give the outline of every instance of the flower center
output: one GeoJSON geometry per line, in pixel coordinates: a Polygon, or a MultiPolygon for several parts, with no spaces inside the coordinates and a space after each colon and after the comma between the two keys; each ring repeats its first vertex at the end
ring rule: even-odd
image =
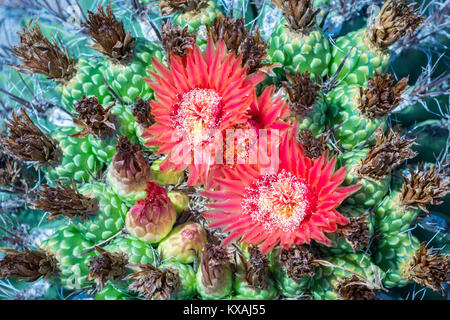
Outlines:
{"type": "Polygon", "coordinates": [[[183,95],[179,101],[175,106],[174,126],[177,130],[178,135],[186,139],[192,144],[196,145],[206,142],[211,141],[214,135],[214,130],[219,127],[222,108],[221,105],[221,98],[214,89],[193,89],[183,95]]]}
{"type": "Polygon", "coordinates": [[[316,202],[314,194],[302,178],[297,177],[284,170],[277,174],[267,174],[259,178],[248,187],[241,205],[244,213],[250,215],[253,220],[262,223],[267,230],[280,229],[285,232],[292,231],[299,226],[304,219],[310,215],[316,202]]]}

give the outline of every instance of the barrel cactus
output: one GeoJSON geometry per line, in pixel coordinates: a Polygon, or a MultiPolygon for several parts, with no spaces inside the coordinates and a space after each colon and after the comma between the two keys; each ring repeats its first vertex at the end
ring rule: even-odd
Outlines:
{"type": "Polygon", "coordinates": [[[191,300],[243,300],[364,300],[416,298],[419,289],[423,299],[443,299],[439,294],[448,291],[449,252],[448,233],[450,195],[448,69],[442,56],[448,44],[446,0],[435,0],[421,7],[407,1],[301,0],[191,0],[79,1],[66,9],[55,1],[0,1],[0,162],[0,299],[191,300]]]}

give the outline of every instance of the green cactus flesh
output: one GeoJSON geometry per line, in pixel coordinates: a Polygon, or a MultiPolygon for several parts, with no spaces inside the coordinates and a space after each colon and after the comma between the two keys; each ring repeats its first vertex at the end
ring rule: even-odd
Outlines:
{"type": "Polygon", "coordinates": [[[373,144],[375,140],[373,134],[380,124],[384,126],[384,119],[370,119],[362,115],[358,109],[359,91],[359,86],[351,85],[343,85],[338,87],[328,94],[328,109],[327,116],[330,128],[336,128],[334,135],[344,150],[349,150],[367,143],[373,144]]]}
{"type": "Polygon", "coordinates": [[[343,184],[346,185],[354,185],[358,184],[361,185],[359,190],[346,199],[347,204],[371,208],[379,204],[384,197],[388,193],[391,177],[387,176],[380,181],[371,179],[370,180],[360,176],[357,172],[361,160],[364,159],[369,149],[366,149],[349,151],[339,156],[339,162],[345,167],[347,167],[347,174],[343,184]]]}
{"type": "Polygon", "coordinates": [[[344,83],[356,85],[367,85],[367,79],[373,76],[375,70],[383,74],[387,69],[391,54],[380,52],[372,47],[365,38],[366,29],[361,29],[349,33],[337,39],[331,49],[331,53],[332,57],[330,65],[330,74],[334,75],[337,71],[344,58],[352,47],[355,46],[348,56],[341,70],[338,75],[338,79],[342,80],[344,83]]]}
{"type": "Polygon", "coordinates": [[[327,38],[321,30],[317,29],[313,29],[306,34],[297,33],[287,27],[285,18],[282,18],[279,23],[275,28],[269,40],[269,44],[268,58],[271,63],[280,63],[283,67],[287,69],[293,74],[297,69],[302,73],[309,71],[313,78],[320,78],[325,77],[328,73],[328,66],[331,60],[330,46],[327,38]]]}
{"type": "Polygon", "coordinates": [[[420,246],[419,240],[413,236],[412,236],[407,233],[401,233],[389,236],[388,236],[378,242],[376,247],[376,251],[374,255],[374,262],[385,272],[385,276],[382,281],[386,288],[403,287],[407,285],[410,281],[404,276],[404,272],[403,270],[408,261],[412,258],[420,246]]]}

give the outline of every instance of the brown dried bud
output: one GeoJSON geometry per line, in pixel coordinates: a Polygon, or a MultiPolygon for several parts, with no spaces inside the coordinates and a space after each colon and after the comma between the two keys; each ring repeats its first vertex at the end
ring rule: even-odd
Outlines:
{"type": "Polygon", "coordinates": [[[265,255],[261,253],[258,247],[252,246],[248,248],[249,257],[250,255],[248,262],[240,252],[240,257],[244,267],[245,275],[243,278],[247,281],[248,285],[256,289],[265,289],[267,286],[268,269],[269,261],[265,255]]]}
{"type": "Polygon", "coordinates": [[[24,172],[21,163],[6,153],[2,150],[0,150],[0,187],[8,187],[15,191],[21,190],[25,193],[29,181],[31,177],[27,176],[24,172]]]}
{"type": "Polygon", "coordinates": [[[220,12],[214,20],[211,25],[206,25],[208,35],[214,42],[218,42],[220,40],[224,41],[229,52],[233,52],[236,56],[239,52],[239,49],[242,43],[243,43],[249,32],[245,26],[245,22],[243,18],[234,19],[231,17],[226,17],[222,14],[220,12]]]}
{"type": "Polygon", "coordinates": [[[415,3],[407,4],[407,0],[397,0],[399,1],[387,0],[384,4],[374,22],[368,29],[368,38],[372,44],[381,50],[385,50],[406,34],[412,34],[417,27],[421,25],[425,17],[425,16],[419,14],[418,10],[413,8],[415,3]]]}
{"type": "Polygon", "coordinates": [[[410,208],[417,209],[419,208],[427,213],[426,205],[438,205],[442,203],[441,199],[450,193],[450,178],[443,178],[437,171],[436,166],[433,166],[431,170],[424,169],[424,163],[418,163],[418,172],[414,172],[412,168],[409,168],[411,179],[402,174],[404,182],[401,191],[401,201],[403,205],[410,208]]]}
{"type": "Polygon", "coordinates": [[[320,11],[320,9],[315,10],[313,6],[313,0],[272,0],[273,3],[282,10],[284,11],[284,15],[289,27],[294,30],[299,32],[306,33],[315,25],[315,17],[320,11]]]}
{"type": "Polygon", "coordinates": [[[328,146],[328,142],[330,137],[330,132],[325,132],[321,134],[317,137],[314,136],[310,129],[305,129],[300,132],[299,137],[299,141],[302,146],[304,150],[304,154],[313,160],[315,160],[321,156],[325,151],[329,150],[328,146]]]}
{"type": "Polygon", "coordinates": [[[13,249],[0,249],[0,252],[6,254],[0,262],[0,278],[5,278],[16,277],[23,281],[32,282],[37,280],[42,277],[45,278],[50,278],[57,275],[59,271],[57,264],[57,260],[51,255],[43,251],[39,250],[34,251],[29,249],[28,247],[24,247],[25,252],[21,252],[13,249]]]}
{"type": "Polygon", "coordinates": [[[168,20],[167,23],[163,24],[161,30],[161,42],[166,52],[166,56],[170,59],[170,55],[173,54],[181,57],[187,54],[188,50],[193,49],[196,42],[196,34],[188,32],[188,26],[181,28],[180,26],[171,24],[170,20],[168,20]]]}
{"type": "Polygon", "coordinates": [[[368,79],[368,87],[366,88],[360,87],[360,100],[359,109],[362,114],[368,118],[379,118],[388,115],[392,110],[396,108],[403,99],[401,96],[408,88],[408,77],[403,78],[393,85],[394,80],[394,76],[387,73],[383,75],[375,71],[373,78],[368,79]]]}
{"type": "Polygon", "coordinates": [[[164,15],[168,15],[173,14],[179,12],[183,13],[190,12],[198,11],[208,6],[207,0],[160,0],[159,5],[160,12],[164,15]]]}
{"type": "Polygon", "coordinates": [[[270,70],[276,66],[275,64],[269,65],[267,64],[263,65],[262,63],[266,58],[268,52],[268,48],[266,42],[262,39],[258,28],[253,33],[249,33],[242,43],[239,49],[239,54],[242,60],[242,65],[247,68],[247,73],[250,74],[257,72],[259,70],[266,72],[270,72],[270,70]]]}
{"type": "Polygon", "coordinates": [[[51,214],[46,219],[50,221],[60,216],[64,216],[71,219],[75,218],[86,219],[96,215],[99,209],[99,203],[97,199],[85,197],[79,193],[74,181],[72,181],[73,189],[66,185],[58,181],[58,187],[51,187],[46,184],[42,185],[42,189],[37,191],[39,198],[33,202],[34,209],[40,209],[51,214]]]}
{"type": "Polygon", "coordinates": [[[147,128],[151,126],[151,125],[155,123],[155,121],[151,113],[151,107],[150,102],[146,101],[141,98],[138,98],[134,104],[133,103],[132,110],[133,116],[135,117],[135,121],[145,128],[147,128]]]}
{"type": "Polygon", "coordinates": [[[236,19],[236,20],[231,17],[226,17],[221,14],[219,14],[214,20],[211,26],[206,25],[209,37],[215,42],[222,40],[224,41],[227,47],[228,51],[240,56],[242,60],[242,66],[247,68],[247,73],[251,74],[260,70],[265,72],[269,72],[275,65],[262,65],[262,63],[266,58],[268,51],[267,45],[260,35],[259,29],[256,29],[252,34],[245,26],[245,22],[243,18],[236,19]]]}
{"type": "Polygon", "coordinates": [[[94,13],[88,10],[89,19],[81,25],[87,28],[95,43],[93,46],[94,49],[109,57],[112,61],[117,62],[126,63],[134,55],[134,48],[135,38],[125,31],[122,21],[118,21],[113,12],[109,3],[105,14],[103,7],[100,3],[97,8],[97,13],[94,13]]]}
{"type": "Polygon", "coordinates": [[[413,256],[405,267],[404,272],[408,280],[412,280],[421,285],[426,286],[436,291],[444,289],[443,283],[449,283],[449,262],[450,254],[445,254],[441,256],[441,250],[438,250],[433,256],[432,249],[426,250],[426,242],[422,242],[414,257],[413,256]]]}
{"type": "Polygon", "coordinates": [[[59,80],[67,80],[71,79],[75,72],[75,62],[70,57],[66,48],[60,44],[53,38],[51,42],[43,35],[37,21],[34,27],[32,25],[33,20],[31,20],[28,25],[27,29],[20,33],[20,45],[12,48],[14,52],[13,56],[23,63],[14,67],[17,71],[29,74],[42,74],[46,76],[50,79],[59,80]]]}
{"type": "Polygon", "coordinates": [[[127,138],[119,137],[116,149],[116,153],[113,158],[112,161],[113,168],[120,177],[121,181],[127,184],[138,183],[143,181],[147,181],[149,175],[151,175],[150,166],[148,162],[144,157],[141,151],[141,147],[138,145],[133,145],[127,138]]]}
{"type": "Polygon", "coordinates": [[[294,280],[300,280],[306,276],[310,276],[311,277],[315,275],[315,268],[319,265],[313,261],[314,259],[313,255],[304,247],[292,245],[289,249],[282,249],[280,256],[280,262],[288,276],[294,280]]]}
{"type": "Polygon", "coordinates": [[[339,225],[336,231],[338,236],[345,238],[347,242],[351,245],[353,252],[357,251],[364,247],[368,249],[370,242],[370,237],[368,217],[368,212],[363,215],[349,218],[349,223],[345,225],[339,225]]]}
{"type": "Polygon", "coordinates": [[[38,168],[44,165],[49,165],[51,166],[57,164],[60,158],[61,152],[58,147],[56,142],[49,136],[41,131],[33,122],[29,117],[22,107],[20,111],[22,119],[13,111],[13,119],[8,119],[5,123],[6,131],[9,131],[9,136],[5,135],[0,141],[6,151],[25,161],[37,162],[37,166],[38,168]]]}
{"type": "Polygon", "coordinates": [[[345,300],[376,300],[376,298],[373,289],[369,288],[358,276],[354,275],[353,276],[342,279],[339,283],[335,289],[335,292],[339,295],[340,299],[345,300]]]}
{"type": "Polygon", "coordinates": [[[131,279],[135,281],[128,287],[129,290],[137,292],[139,295],[144,297],[149,300],[165,300],[170,299],[173,294],[178,288],[180,284],[180,276],[178,270],[170,267],[162,269],[157,268],[150,264],[141,265],[132,265],[130,268],[137,271],[127,276],[125,280],[131,279]]]}
{"type": "Polygon", "coordinates": [[[214,288],[219,285],[223,281],[223,277],[224,269],[228,266],[233,263],[232,256],[228,250],[218,245],[207,243],[204,247],[202,252],[200,266],[202,273],[202,283],[205,287],[214,288]]]}
{"type": "Polygon", "coordinates": [[[97,97],[93,97],[87,98],[83,95],[82,99],[75,103],[75,109],[78,114],[78,118],[73,118],[73,122],[77,125],[83,128],[79,133],[71,135],[71,137],[81,138],[91,134],[101,139],[105,139],[109,138],[114,134],[116,126],[115,125],[115,118],[110,109],[116,104],[114,103],[105,109],[99,102],[97,97]]]}
{"type": "Polygon", "coordinates": [[[109,252],[100,247],[95,246],[96,251],[101,254],[99,256],[92,259],[89,263],[88,268],[90,272],[87,277],[88,280],[95,280],[98,290],[101,291],[103,287],[107,282],[109,280],[122,280],[126,275],[126,267],[128,263],[128,258],[126,254],[122,252],[109,252]]]}
{"type": "Polygon", "coordinates": [[[388,175],[400,164],[408,159],[413,158],[418,154],[409,148],[414,144],[414,139],[408,139],[400,135],[401,132],[394,130],[388,130],[386,134],[383,134],[383,130],[381,126],[377,129],[376,138],[376,145],[369,150],[365,158],[361,160],[357,173],[363,177],[377,181],[381,180],[388,175]]]}
{"type": "Polygon", "coordinates": [[[289,98],[290,113],[301,118],[306,118],[313,109],[318,96],[318,93],[320,89],[320,86],[316,84],[311,80],[311,74],[307,71],[302,74],[298,70],[294,76],[286,71],[286,77],[290,83],[290,85],[286,82],[282,83],[284,88],[288,94],[289,98]]]}

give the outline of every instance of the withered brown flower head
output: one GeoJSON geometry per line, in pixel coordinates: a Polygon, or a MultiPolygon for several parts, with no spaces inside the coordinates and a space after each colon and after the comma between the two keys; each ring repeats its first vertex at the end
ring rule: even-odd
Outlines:
{"type": "Polygon", "coordinates": [[[37,192],[39,198],[33,202],[34,209],[40,209],[51,214],[46,219],[50,221],[60,216],[64,216],[72,219],[74,218],[87,219],[95,215],[99,209],[99,203],[97,199],[93,198],[89,198],[80,194],[74,181],[72,181],[73,189],[59,181],[57,181],[58,187],[51,187],[45,183],[37,192]]]}
{"type": "Polygon", "coordinates": [[[424,163],[419,163],[417,172],[414,172],[412,168],[408,168],[411,176],[410,178],[403,175],[404,182],[401,191],[401,201],[403,205],[410,208],[417,209],[419,208],[427,213],[426,205],[438,205],[442,203],[441,199],[450,193],[450,178],[444,178],[437,170],[436,166],[424,169],[424,163]]]}
{"type": "Polygon", "coordinates": [[[139,295],[144,297],[149,300],[166,300],[171,298],[178,288],[180,284],[180,276],[178,270],[170,267],[162,269],[157,268],[150,264],[141,265],[132,265],[130,268],[137,271],[124,278],[126,280],[131,279],[135,281],[128,287],[129,290],[137,292],[139,295]]]}
{"type": "Polygon", "coordinates": [[[329,150],[328,146],[328,142],[330,137],[330,132],[325,132],[321,134],[316,137],[313,134],[310,129],[305,129],[300,132],[299,137],[299,141],[302,146],[304,150],[304,154],[313,160],[315,160],[321,156],[325,151],[329,150]]]}
{"type": "Polygon", "coordinates": [[[113,12],[109,3],[105,11],[100,3],[97,8],[97,13],[93,13],[92,11],[88,11],[89,19],[81,25],[88,29],[90,35],[95,42],[93,48],[105,55],[114,62],[118,62],[125,63],[129,61],[134,54],[134,48],[135,38],[125,31],[122,21],[118,21],[113,12]]]}
{"type": "Polygon", "coordinates": [[[75,62],[70,57],[66,48],[61,44],[59,44],[53,37],[51,42],[43,35],[37,22],[32,26],[33,21],[32,19],[20,35],[20,45],[12,47],[14,52],[13,56],[22,62],[20,64],[13,67],[20,72],[31,74],[42,74],[46,76],[50,79],[59,80],[67,80],[71,79],[75,72],[75,62]]]}
{"type": "Polygon", "coordinates": [[[75,103],[75,109],[77,113],[77,118],[73,118],[73,122],[78,126],[82,127],[82,131],[76,134],[71,135],[71,137],[81,138],[91,134],[101,139],[106,139],[111,137],[114,133],[116,128],[115,123],[116,120],[111,110],[115,103],[112,104],[105,109],[99,102],[97,97],[93,97],[87,98],[83,95],[82,99],[75,103]]]}
{"type": "Polygon", "coordinates": [[[300,280],[306,276],[311,276],[311,277],[315,275],[315,269],[318,265],[314,260],[313,256],[306,248],[299,246],[294,245],[287,249],[282,248],[280,256],[280,262],[289,277],[294,280],[300,280]]]}
{"type": "Polygon", "coordinates": [[[364,247],[368,249],[370,242],[370,237],[368,217],[368,213],[363,214],[363,215],[349,218],[349,223],[345,225],[339,225],[336,231],[338,236],[345,238],[347,242],[351,245],[353,252],[357,251],[364,247]]]}
{"type": "Polygon", "coordinates": [[[113,158],[112,163],[115,171],[119,174],[121,178],[130,183],[138,182],[146,178],[150,173],[150,167],[148,161],[144,157],[141,151],[141,147],[138,145],[134,145],[125,137],[119,137],[118,142],[116,148],[116,153],[113,158]]]}
{"type": "Polygon", "coordinates": [[[217,42],[222,39],[225,43],[228,51],[240,56],[242,60],[242,66],[247,68],[247,73],[251,74],[261,69],[264,70],[270,71],[271,66],[262,64],[266,57],[268,52],[268,48],[266,42],[261,37],[259,30],[257,28],[254,32],[250,32],[245,26],[245,22],[243,18],[234,19],[231,17],[226,17],[219,13],[211,25],[206,25],[209,37],[215,42],[217,42]]]}
{"type": "Polygon", "coordinates": [[[207,243],[204,247],[201,256],[200,266],[202,273],[202,283],[207,289],[208,287],[212,288],[216,287],[222,280],[224,269],[228,266],[233,263],[232,256],[228,250],[218,245],[207,243]]]}
{"type": "Polygon", "coordinates": [[[313,109],[318,96],[318,92],[320,91],[320,86],[316,84],[311,80],[311,74],[307,71],[303,74],[298,71],[293,75],[286,71],[286,77],[290,83],[290,86],[287,82],[283,83],[284,88],[288,94],[289,98],[289,103],[290,109],[292,114],[301,118],[306,118],[313,109]]]}
{"type": "Polygon", "coordinates": [[[0,148],[0,186],[10,186],[12,187],[17,186],[22,187],[24,186],[24,182],[22,178],[22,168],[20,164],[17,160],[10,156],[2,150],[0,148]]]}
{"type": "Polygon", "coordinates": [[[243,18],[234,19],[231,17],[227,17],[220,13],[214,20],[211,25],[206,25],[208,36],[215,42],[222,40],[224,41],[229,52],[233,52],[237,55],[240,47],[244,40],[247,36],[249,32],[245,26],[245,22],[243,18]]]}
{"type": "Polygon", "coordinates": [[[394,75],[386,73],[382,75],[376,70],[373,77],[368,79],[368,87],[366,88],[360,87],[360,103],[358,107],[362,114],[369,118],[379,118],[388,115],[392,110],[396,108],[403,99],[401,96],[408,88],[408,79],[407,77],[400,79],[394,86],[394,75]]]}
{"type": "Polygon", "coordinates": [[[259,70],[269,72],[276,65],[274,64],[270,65],[261,63],[265,60],[268,53],[268,48],[266,43],[261,37],[258,27],[253,33],[249,33],[240,46],[238,54],[239,54],[242,60],[242,65],[247,68],[247,73],[250,74],[257,72],[259,70]]]}
{"type": "Polygon", "coordinates": [[[265,255],[261,253],[258,247],[252,246],[248,248],[249,257],[248,262],[242,254],[241,259],[245,273],[245,279],[250,287],[257,289],[265,289],[267,286],[268,269],[269,261],[265,255]]]}
{"type": "Polygon", "coordinates": [[[339,296],[341,300],[376,300],[375,294],[373,290],[366,285],[358,276],[354,275],[353,276],[342,279],[339,283],[335,289],[335,291],[339,296]]]}
{"type": "Polygon", "coordinates": [[[402,136],[400,132],[395,129],[393,130],[389,130],[384,134],[381,126],[377,129],[376,136],[376,145],[369,150],[365,158],[361,160],[361,163],[358,169],[358,174],[364,177],[378,181],[379,181],[389,174],[399,165],[408,159],[413,158],[418,154],[409,148],[414,144],[414,139],[408,139],[402,136]]]}
{"type": "Polygon", "coordinates": [[[32,282],[37,280],[42,277],[45,278],[50,278],[57,275],[59,271],[57,260],[51,255],[43,251],[39,250],[34,251],[29,249],[28,247],[24,247],[25,252],[21,252],[13,249],[0,249],[0,252],[6,254],[0,262],[0,278],[9,278],[13,277],[18,278],[23,281],[32,282]]]}
{"type": "Polygon", "coordinates": [[[193,12],[198,11],[208,6],[207,0],[159,0],[159,9],[163,15],[168,15],[173,14],[179,12],[184,13],[189,12],[193,12]]]}
{"type": "Polygon", "coordinates": [[[150,126],[155,123],[155,121],[151,113],[151,107],[150,102],[146,101],[141,98],[138,98],[132,107],[132,112],[135,118],[136,122],[143,126],[144,128],[148,128],[150,126]]]}
{"type": "Polygon", "coordinates": [[[441,255],[441,250],[439,250],[433,254],[432,249],[426,250],[426,242],[422,242],[414,257],[411,259],[405,267],[404,272],[409,280],[412,280],[421,285],[426,286],[436,291],[444,290],[444,286],[443,283],[449,283],[449,264],[450,254],[441,255]]]}
{"type": "Polygon", "coordinates": [[[89,273],[87,277],[88,280],[95,280],[98,289],[100,292],[109,279],[115,281],[118,280],[122,280],[126,275],[126,267],[128,263],[128,258],[126,253],[120,252],[109,252],[102,248],[97,246],[95,246],[96,251],[101,254],[99,256],[92,259],[88,265],[89,273]]]}
{"type": "Polygon", "coordinates": [[[415,3],[408,4],[406,0],[387,0],[384,4],[374,22],[368,29],[368,37],[372,44],[381,50],[385,50],[406,34],[412,34],[417,27],[421,25],[425,17],[425,16],[419,14],[418,10],[413,8],[415,3]]]}
{"type": "Polygon", "coordinates": [[[171,24],[170,19],[164,24],[162,25],[161,32],[161,42],[164,48],[166,53],[166,57],[170,60],[170,55],[173,54],[181,57],[187,54],[188,50],[193,49],[196,42],[196,33],[188,33],[188,26],[181,28],[180,26],[171,24]]]}
{"type": "Polygon", "coordinates": [[[290,28],[294,30],[299,32],[306,33],[316,24],[314,19],[320,11],[320,9],[315,10],[313,6],[313,0],[272,0],[273,3],[278,7],[283,10],[283,13],[290,28]]]}
{"type": "Polygon", "coordinates": [[[38,168],[44,165],[48,165],[51,166],[56,164],[60,161],[61,152],[56,143],[51,137],[40,130],[29,117],[23,107],[20,109],[21,119],[14,111],[12,115],[14,119],[8,119],[5,123],[6,131],[10,133],[0,138],[0,142],[5,150],[21,160],[28,161],[37,162],[38,168]]]}

